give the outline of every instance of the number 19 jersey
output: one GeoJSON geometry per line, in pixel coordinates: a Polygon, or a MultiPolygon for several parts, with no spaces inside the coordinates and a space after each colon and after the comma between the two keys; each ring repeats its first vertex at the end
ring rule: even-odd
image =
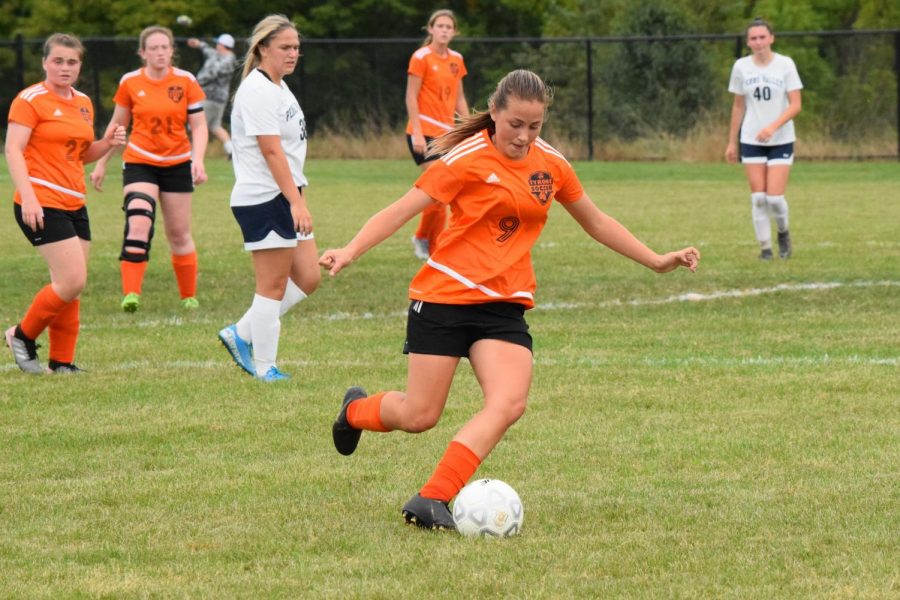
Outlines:
{"type": "Polygon", "coordinates": [[[775,52],[773,58],[768,65],[760,66],[754,63],[752,55],[737,60],[733,67],[728,92],[744,96],[746,109],[741,129],[740,143],[753,145],[776,146],[794,142],[796,138],[793,121],[789,121],[779,128],[767,142],[761,142],[755,138],[758,132],[776,120],[788,106],[788,92],[802,89],[802,84],[793,59],[775,52]]]}

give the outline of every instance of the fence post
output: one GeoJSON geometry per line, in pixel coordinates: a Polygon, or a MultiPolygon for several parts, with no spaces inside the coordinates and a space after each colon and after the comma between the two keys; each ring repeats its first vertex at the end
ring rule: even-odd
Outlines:
{"type": "Polygon", "coordinates": [[[589,162],[593,160],[593,119],[594,115],[593,106],[593,92],[592,63],[592,44],[589,37],[586,41],[586,80],[587,88],[586,92],[587,96],[587,136],[588,158],[589,162]]]}
{"type": "Polygon", "coordinates": [[[897,151],[899,161],[900,159],[900,31],[894,32],[894,64],[895,78],[897,85],[897,96],[896,100],[897,108],[897,124],[898,144],[897,151]]]}
{"type": "Polygon", "coordinates": [[[17,34],[15,40],[16,61],[17,83],[17,89],[20,90],[24,89],[25,85],[25,73],[24,50],[24,40],[22,34],[17,34]]]}
{"type": "Polygon", "coordinates": [[[742,58],[743,48],[743,38],[739,34],[736,38],[735,53],[735,58],[738,59],[742,58]]]}

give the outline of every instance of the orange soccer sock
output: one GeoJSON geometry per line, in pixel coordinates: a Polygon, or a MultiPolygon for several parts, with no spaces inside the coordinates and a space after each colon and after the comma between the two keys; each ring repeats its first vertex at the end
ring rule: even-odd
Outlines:
{"type": "Polygon", "coordinates": [[[386,432],[391,431],[383,425],[380,416],[380,411],[382,400],[387,392],[381,392],[371,396],[354,401],[349,404],[347,408],[347,419],[349,424],[355,428],[369,431],[386,432]]]}
{"type": "Polygon", "coordinates": [[[64,300],[53,290],[52,285],[48,284],[37,293],[20,324],[22,333],[30,339],[36,339],[64,309],[68,303],[64,300]]]}
{"type": "Polygon", "coordinates": [[[49,325],[49,359],[63,363],[73,363],[80,325],[80,299],[75,299],[66,305],[53,321],[49,325]]]}
{"type": "Polygon", "coordinates": [[[140,262],[120,261],[120,270],[123,296],[132,293],[141,294],[142,284],[147,267],[149,263],[145,261],[140,262]]]}
{"type": "Polygon", "coordinates": [[[446,225],[446,206],[437,202],[422,211],[419,224],[415,234],[416,238],[429,240],[430,249],[433,249],[436,239],[443,231],[446,225]]]}
{"type": "Polygon", "coordinates": [[[466,446],[460,442],[452,441],[428,482],[422,487],[419,493],[422,497],[448,502],[453,498],[472,476],[481,464],[479,457],[466,446]]]}
{"type": "Polygon", "coordinates": [[[172,255],[171,260],[176,277],[181,299],[197,296],[196,295],[198,264],[198,260],[196,251],[191,253],[183,255],[172,255]]]}

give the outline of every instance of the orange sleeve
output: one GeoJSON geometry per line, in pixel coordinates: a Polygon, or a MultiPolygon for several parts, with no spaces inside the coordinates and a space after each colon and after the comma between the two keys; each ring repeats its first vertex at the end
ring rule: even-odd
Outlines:
{"type": "Polygon", "coordinates": [[[32,129],[36,127],[39,121],[39,117],[33,105],[18,96],[13,101],[9,112],[8,121],[20,124],[32,129]]]}
{"type": "Polygon", "coordinates": [[[576,201],[584,195],[584,190],[573,168],[567,163],[560,163],[560,169],[559,180],[561,184],[555,195],[555,199],[562,203],[567,203],[576,201]]]}
{"type": "Polygon", "coordinates": [[[426,71],[426,65],[424,60],[417,57],[415,53],[411,56],[408,67],[408,74],[416,76],[422,79],[424,79],[426,71]]]}
{"type": "Polygon", "coordinates": [[[463,186],[464,181],[442,160],[437,160],[415,181],[415,186],[422,190],[432,198],[444,204],[448,204],[456,198],[463,186]]]}
{"type": "Polygon", "coordinates": [[[205,94],[196,79],[191,79],[187,91],[187,102],[188,106],[201,102],[206,98],[205,94]]]}
{"type": "Polygon", "coordinates": [[[127,87],[127,83],[122,82],[119,86],[113,100],[114,100],[115,104],[119,105],[130,110],[132,109],[132,101],[129,93],[127,87]]]}

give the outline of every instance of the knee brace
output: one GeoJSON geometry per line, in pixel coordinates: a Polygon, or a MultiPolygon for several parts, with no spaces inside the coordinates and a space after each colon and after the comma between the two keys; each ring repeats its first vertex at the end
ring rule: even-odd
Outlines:
{"type": "Polygon", "coordinates": [[[120,260],[137,263],[148,261],[154,231],[156,200],[148,194],[133,191],[126,194],[123,205],[123,210],[126,215],[123,239],[122,251],[120,255],[120,260]],[[146,241],[135,239],[129,237],[130,227],[130,221],[131,217],[142,217],[150,219],[150,227],[146,241]],[[129,206],[136,200],[144,201],[150,204],[150,209],[129,206]],[[135,248],[144,249],[144,253],[131,252],[127,248],[135,248]]]}

